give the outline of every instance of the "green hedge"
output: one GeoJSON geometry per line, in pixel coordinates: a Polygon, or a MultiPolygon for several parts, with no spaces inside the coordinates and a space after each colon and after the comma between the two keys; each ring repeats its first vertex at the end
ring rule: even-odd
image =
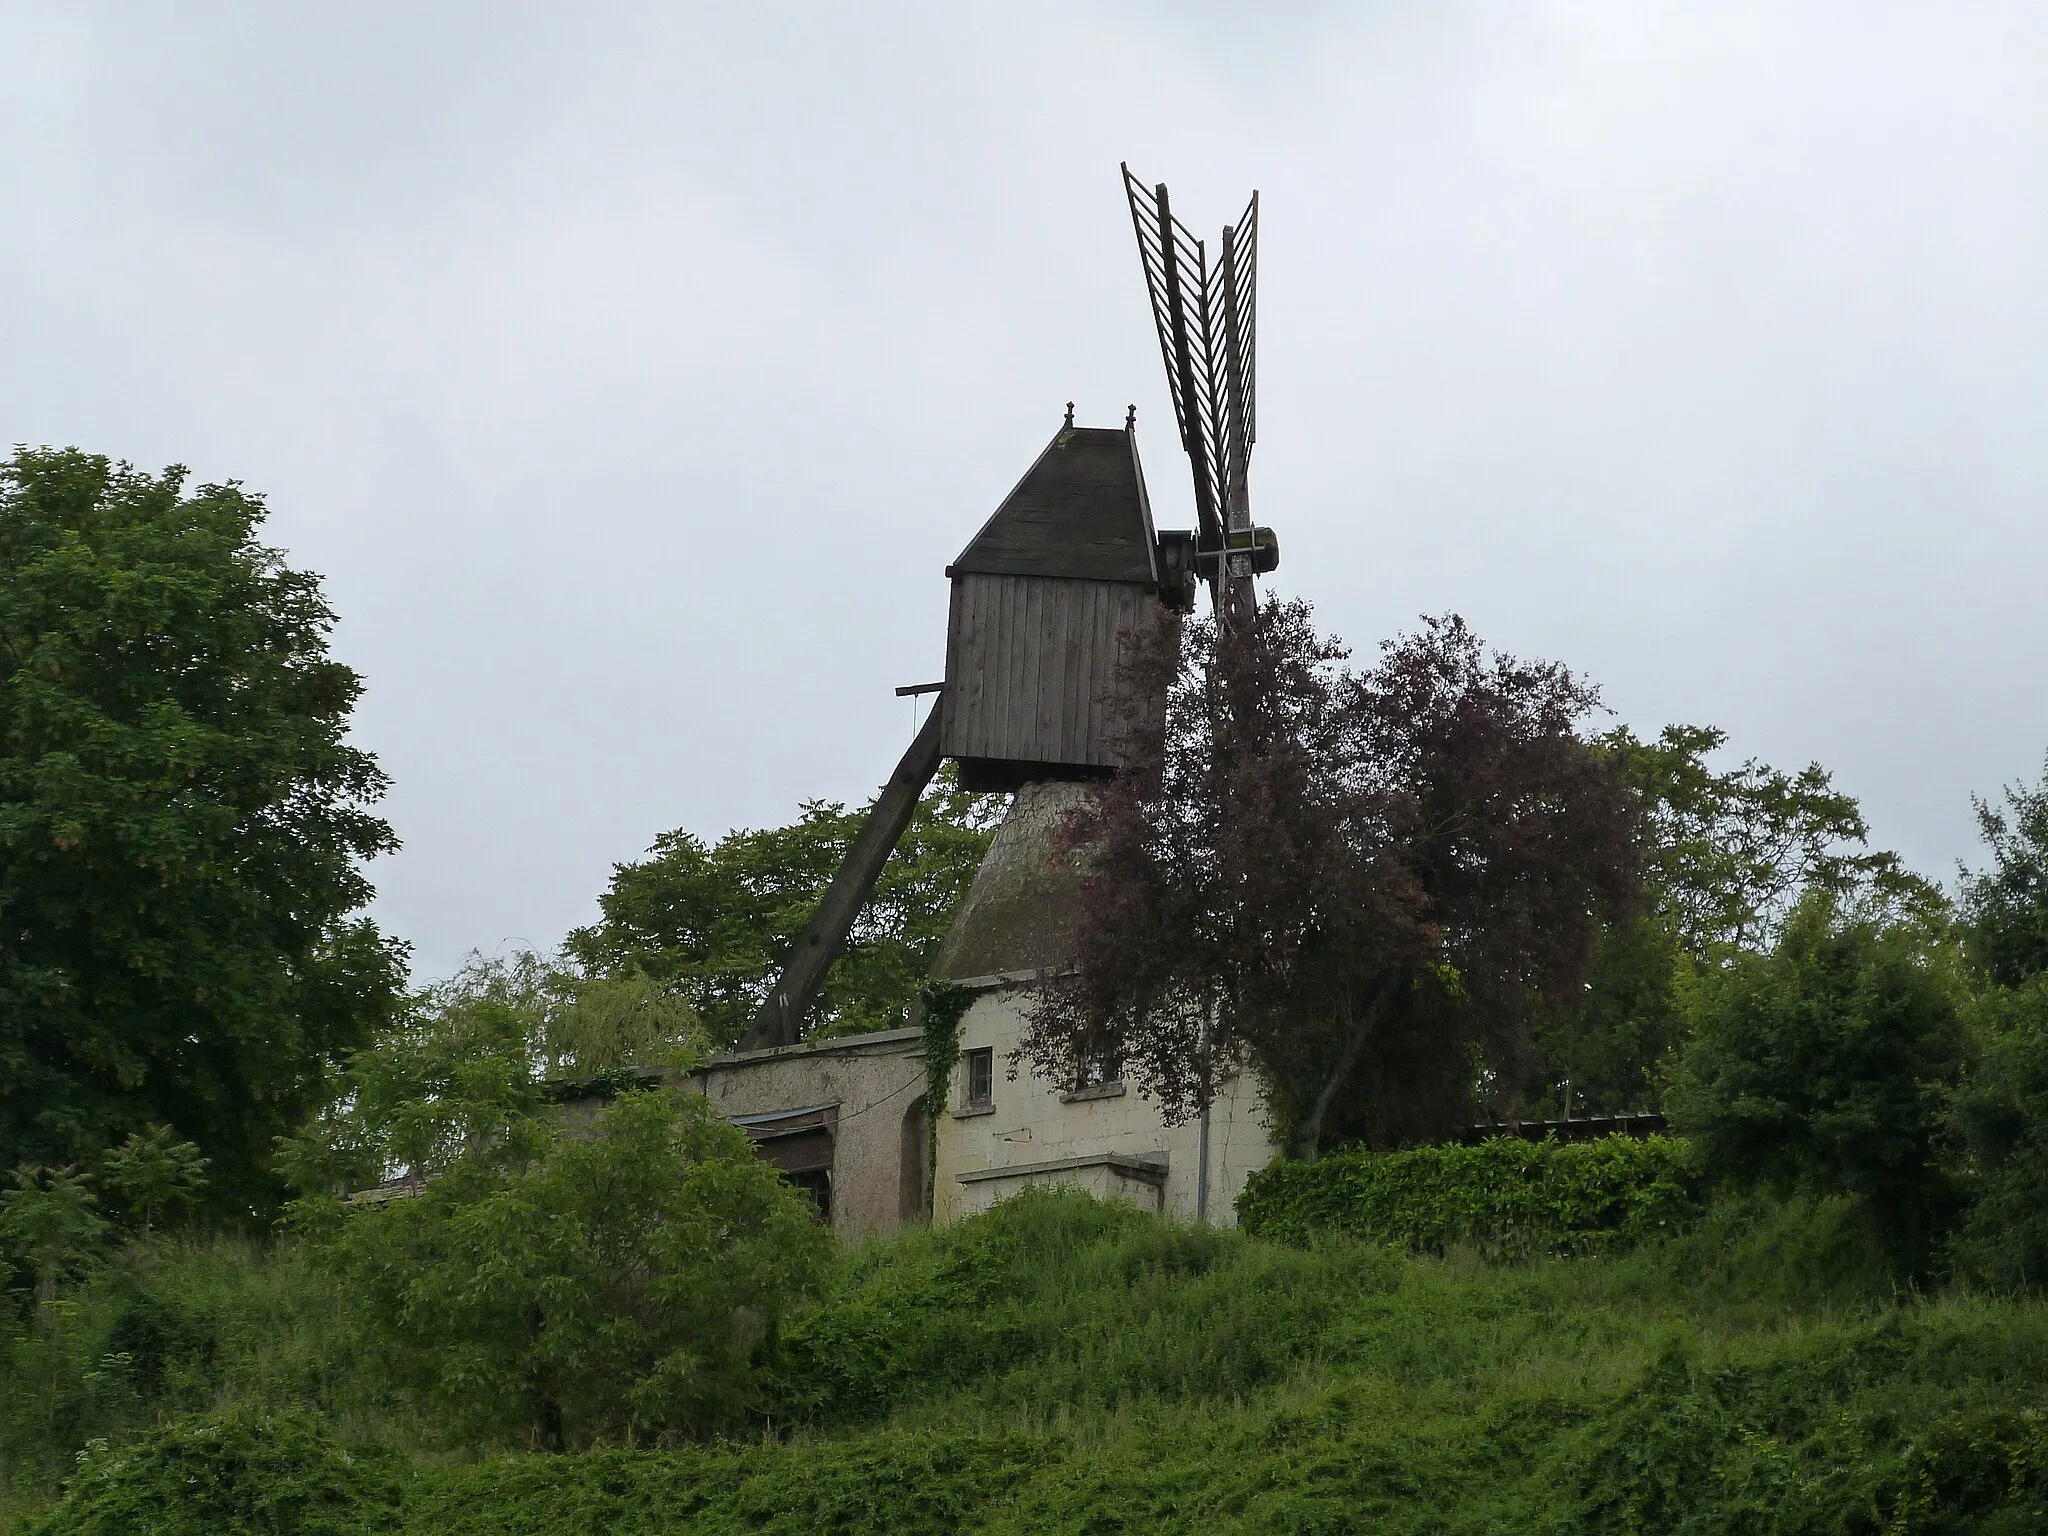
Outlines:
{"type": "Polygon", "coordinates": [[[1701,1189],[1684,1141],[1675,1138],[1611,1136],[1577,1144],[1497,1138],[1476,1145],[1436,1147],[1382,1154],[1359,1150],[1329,1154],[1312,1163],[1278,1161],[1254,1175],[1236,1203],[1242,1226],[1253,1235],[1299,1243],[1316,1230],[1339,1232],[1432,1253],[1464,1241],[1500,1257],[1545,1253],[1583,1254],[1678,1230],[1698,1214],[1701,1189]]]}

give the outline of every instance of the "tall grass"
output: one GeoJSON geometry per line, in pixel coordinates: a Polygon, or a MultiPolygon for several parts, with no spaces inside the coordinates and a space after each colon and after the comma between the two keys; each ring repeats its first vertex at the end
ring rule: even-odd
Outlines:
{"type": "Polygon", "coordinates": [[[134,1244],[101,1266],[83,1285],[62,1294],[49,1324],[40,1327],[31,1308],[0,1298],[0,1521],[44,1502],[89,1445],[122,1443],[186,1414],[223,1412],[238,1407],[315,1410],[352,1440],[403,1446],[417,1439],[403,1408],[354,1368],[342,1299],[330,1277],[305,1261],[294,1244],[239,1235],[196,1234],[134,1244]]]}
{"type": "MultiPolygon", "coordinates": [[[[947,1231],[918,1231],[847,1254],[830,1297],[777,1340],[780,1401],[772,1420],[741,1442],[566,1456],[485,1454],[459,1464],[413,1462],[393,1505],[365,1503],[356,1528],[494,1536],[516,1533],[1080,1531],[1910,1532],[2047,1529],[2048,1308],[2024,1299],[1895,1291],[1861,1211],[1850,1202],[1722,1205],[1688,1235],[1619,1256],[1492,1265],[1470,1250],[1419,1259],[1340,1239],[1295,1249],[1212,1229],[1180,1227],[1070,1193],[1037,1192],[947,1231]]],[[[288,1250],[194,1244],[133,1285],[213,1320],[211,1364],[175,1366],[181,1386],[90,1420],[117,1441],[178,1408],[239,1403],[252,1466],[308,1433],[290,1416],[270,1430],[254,1407],[303,1403],[325,1414],[334,1446],[413,1438],[352,1371],[332,1302],[288,1250]]],[[[95,1454],[72,1499],[35,1532],[105,1529],[175,1463],[161,1435],[141,1452],[95,1454]]],[[[5,1451],[44,1493],[82,1437],[27,1428],[5,1451]]],[[[65,1358],[75,1384],[104,1342],[84,1320],[114,1317],[115,1278],[102,1278],[65,1358]]],[[[55,1358],[56,1343],[15,1338],[8,1358],[55,1358]]],[[[25,1374],[9,1381],[8,1409],[32,1396],[25,1374]]]]}

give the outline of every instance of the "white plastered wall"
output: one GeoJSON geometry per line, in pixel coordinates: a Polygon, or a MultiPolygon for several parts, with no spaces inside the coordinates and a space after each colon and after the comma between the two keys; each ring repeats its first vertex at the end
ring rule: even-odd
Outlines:
{"type": "Polygon", "coordinates": [[[940,1114],[934,1175],[934,1220],[942,1225],[981,1209],[1033,1183],[1074,1183],[1106,1197],[1125,1199],[1181,1220],[1235,1225],[1235,1200],[1253,1171],[1266,1165],[1279,1151],[1269,1126],[1259,1083],[1249,1071],[1225,1083],[1208,1116],[1208,1190],[1205,1210],[1200,1194],[1201,1123],[1166,1126],[1158,1105],[1127,1084],[1121,1094],[1066,1095],[1020,1062],[1012,1079],[1009,1059],[1020,1038],[1029,992],[1019,985],[984,988],[961,1020],[962,1066],[956,1067],[947,1109],[940,1114]],[[974,1110],[963,1107],[963,1070],[967,1050],[992,1048],[995,1067],[992,1109],[974,1110]],[[1164,1162],[1164,1185],[1104,1161],[1028,1172],[1039,1165],[1111,1157],[1164,1162]],[[1020,1170],[1010,1178],[971,1177],[1000,1167],[1020,1170]]]}

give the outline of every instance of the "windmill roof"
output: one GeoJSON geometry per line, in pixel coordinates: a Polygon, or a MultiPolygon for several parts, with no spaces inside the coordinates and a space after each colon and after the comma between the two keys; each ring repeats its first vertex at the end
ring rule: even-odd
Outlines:
{"type": "Polygon", "coordinates": [[[1132,433],[1122,429],[1064,427],[948,570],[948,576],[971,573],[1063,577],[1150,584],[1157,580],[1153,523],[1132,433]]]}

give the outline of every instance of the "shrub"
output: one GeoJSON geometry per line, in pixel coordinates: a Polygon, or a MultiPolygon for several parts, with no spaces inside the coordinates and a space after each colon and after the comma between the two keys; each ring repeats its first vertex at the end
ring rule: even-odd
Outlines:
{"type": "Polygon", "coordinates": [[[812,1221],[810,1206],[700,1094],[663,1089],[622,1093],[585,1137],[571,1138],[544,1124],[525,1124],[512,1155],[487,1145],[453,1163],[411,1197],[342,1211],[325,1201],[301,1204],[310,1239],[345,1278],[372,1358],[392,1382],[431,1401],[463,1443],[489,1445],[515,1434],[540,1449],[695,1434],[743,1420],[756,1406],[766,1380],[767,1349],[783,1312],[820,1282],[833,1239],[812,1221]]]}
{"type": "Polygon", "coordinates": [[[151,1125],[146,1132],[131,1133],[124,1144],[105,1153],[100,1162],[100,1181],[125,1202],[132,1217],[140,1218],[142,1235],[147,1238],[158,1220],[176,1207],[196,1205],[205,1191],[207,1162],[194,1143],[178,1141],[172,1127],[151,1125]]]}
{"type": "Polygon", "coordinates": [[[1475,1146],[1445,1146],[1382,1154],[1360,1149],[1328,1155],[1312,1163],[1277,1161],[1253,1176],[1237,1203],[1241,1223],[1251,1234],[1299,1243],[1319,1229],[1432,1252],[1463,1241],[1501,1255],[1582,1254],[1678,1229],[1696,1213],[1696,1181],[1684,1143],[1674,1139],[1611,1136],[1577,1145],[1495,1138],[1475,1146]]]}
{"type": "Polygon", "coordinates": [[[1918,1263],[1944,1212],[1945,1178],[1939,1160],[1945,1093],[1958,1079],[1964,1056],[1957,965],[1941,936],[1924,923],[1883,924],[1843,913],[1823,895],[1802,901],[1770,955],[1742,957],[1706,985],[1696,1029],[1664,1098],[1675,1125],[1693,1142],[1710,1174],[1744,1186],[1863,1197],[1900,1260],[1918,1263]]]}
{"type": "Polygon", "coordinates": [[[181,1418],[122,1451],[109,1451],[101,1441],[79,1455],[79,1469],[58,1505],[24,1525],[23,1536],[252,1536],[359,1536],[398,1529],[403,1465],[387,1453],[341,1447],[321,1420],[311,1415],[244,1408],[215,1418],[181,1418]]]}
{"type": "Polygon", "coordinates": [[[1950,1119],[1978,1175],[1977,1197],[1954,1242],[1954,1257],[1966,1272],[1999,1285],[2038,1286],[2048,1281],[2048,976],[2039,976],[2020,989],[1994,989],[1979,1000],[1975,1014],[1983,1049],[1976,1073],[1955,1098],[1950,1119]]]}
{"type": "Polygon", "coordinates": [[[89,1187],[91,1178],[72,1167],[46,1169],[23,1165],[12,1170],[13,1187],[0,1192],[0,1252],[18,1256],[35,1276],[38,1322],[46,1328],[52,1322],[59,1278],[88,1263],[105,1233],[106,1223],[96,1212],[97,1198],[89,1187]]]}

